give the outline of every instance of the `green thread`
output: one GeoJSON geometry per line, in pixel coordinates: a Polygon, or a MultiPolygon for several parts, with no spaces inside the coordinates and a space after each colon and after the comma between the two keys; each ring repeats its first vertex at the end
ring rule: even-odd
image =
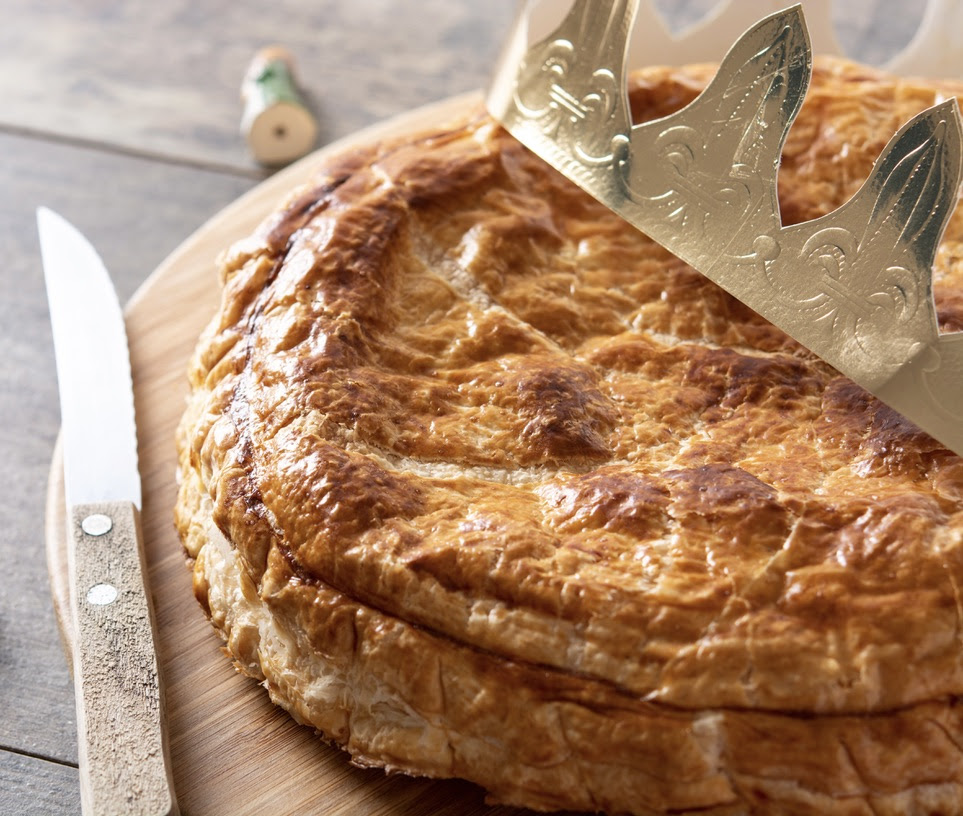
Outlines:
{"type": "Polygon", "coordinates": [[[282,60],[272,60],[267,62],[253,79],[253,84],[257,88],[265,107],[285,102],[304,107],[304,103],[297,91],[290,71],[286,63],[282,60]]]}

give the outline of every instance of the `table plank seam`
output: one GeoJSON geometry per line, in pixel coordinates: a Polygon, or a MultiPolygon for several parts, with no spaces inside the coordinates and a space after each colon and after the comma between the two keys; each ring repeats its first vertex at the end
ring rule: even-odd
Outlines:
{"type": "Polygon", "coordinates": [[[28,759],[45,762],[64,767],[78,769],[78,763],[74,761],[59,758],[18,748],[12,746],[0,745],[0,752],[18,756],[28,759]]]}
{"type": "Polygon", "coordinates": [[[49,131],[38,130],[33,128],[0,121],[0,133],[12,136],[96,151],[109,154],[126,156],[178,167],[191,168],[242,178],[260,181],[270,176],[273,171],[251,167],[242,167],[230,164],[176,156],[170,154],[92,139],[49,131]]]}

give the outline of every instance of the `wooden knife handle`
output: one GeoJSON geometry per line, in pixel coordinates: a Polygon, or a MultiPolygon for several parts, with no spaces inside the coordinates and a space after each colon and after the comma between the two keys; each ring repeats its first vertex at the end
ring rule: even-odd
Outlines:
{"type": "Polygon", "coordinates": [[[71,508],[68,530],[68,569],[71,585],[71,609],[76,637],[73,670],[77,711],[82,809],[85,816],[175,816],[177,812],[166,737],[163,690],[160,685],[154,641],[154,622],[145,582],[138,510],[129,501],[76,505],[71,508]]]}

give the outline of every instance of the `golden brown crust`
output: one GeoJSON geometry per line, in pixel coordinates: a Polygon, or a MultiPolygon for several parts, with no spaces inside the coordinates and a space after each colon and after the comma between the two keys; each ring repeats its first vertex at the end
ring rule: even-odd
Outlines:
{"type": "MultiPolygon", "coordinates": [[[[435,776],[465,775],[513,804],[647,813],[684,810],[839,813],[956,811],[963,799],[958,696],[963,690],[959,587],[963,574],[963,462],[556,174],[480,113],[440,133],[407,135],[333,160],[254,235],[224,257],[222,307],[200,343],[191,374],[194,394],[180,431],[182,482],[177,523],[195,563],[195,588],[243,670],[266,679],[275,699],[366,762],[435,776]]],[[[787,141],[779,184],[786,223],[824,215],[855,192],[888,137],[908,118],[958,87],[904,83],[845,61],[818,61],[809,97],[787,141]]],[[[679,71],[649,69],[634,78],[630,96],[636,119],[655,118],[692,99],[712,71],[699,66],[679,71]]],[[[963,328],[962,220],[957,214],[949,228],[934,272],[943,330],[963,328]]]]}

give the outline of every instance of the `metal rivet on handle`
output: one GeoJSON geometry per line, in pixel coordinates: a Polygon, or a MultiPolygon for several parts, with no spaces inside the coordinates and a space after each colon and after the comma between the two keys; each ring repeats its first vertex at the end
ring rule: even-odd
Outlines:
{"type": "Polygon", "coordinates": [[[112,520],[109,516],[102,514],[91,514],[83,519],[81,523],[81,527],[84,533],[91,536],[100,536],[109,532],[112,528],[112,520]]]}
{"type": "Polygon", "coordinates": [[[95,605],[107,605],[113,603],[118,597],[118,591],[114,586],[104,583],[93,585],[89,590],[86,597],[89,603],[95,605]]]}

